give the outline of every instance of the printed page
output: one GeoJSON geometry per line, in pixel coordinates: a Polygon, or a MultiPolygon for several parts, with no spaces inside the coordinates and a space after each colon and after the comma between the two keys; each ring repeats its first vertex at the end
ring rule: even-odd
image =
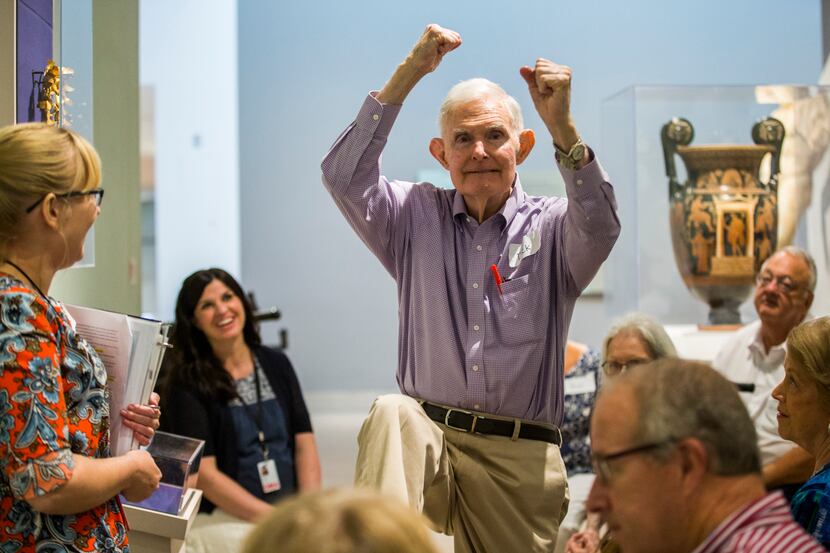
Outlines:
{"type": "Polygon", "coordinates": [[[64,305],[76,323],[76,332],[93,347],[101,358],[107,371],[110,394],[110,437],[111,451],[114,456],[126,453],[132,446],[132,430],[122,425],[120,411],[127,403],[130,367],[129,362],[131,355],[133,338],[126,315],[73,305],[64,305]]]}

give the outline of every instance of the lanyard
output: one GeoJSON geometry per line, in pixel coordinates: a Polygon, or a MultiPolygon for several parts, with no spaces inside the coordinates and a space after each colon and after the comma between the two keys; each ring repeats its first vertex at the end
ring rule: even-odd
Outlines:
{"type": "Polygon", "coordinates": [[[261,385],[259,373],[260,371],[260,364],[255,354],[251,353],[254,365],[254,374],[257,400],[256,405],[256,416],[249,411],[249,406],[240,395],[239,399],[243,406],[244,411],[255,425],[257,429],[258,439],[263,455],[263,459],[266,460],[269,458],[269,450],[265,438],[262,421],[263,420],[262,399],[261,385]]]}

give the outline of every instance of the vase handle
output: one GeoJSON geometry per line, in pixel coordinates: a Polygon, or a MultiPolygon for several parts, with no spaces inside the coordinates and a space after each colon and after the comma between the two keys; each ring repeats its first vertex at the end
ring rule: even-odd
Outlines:
{"type": "Polygon", "coordinates": [[[755,144],[773,146],[773,151],[771,160],[769,181],[765,185],[769,191],[775,193],[777,190],[777,182],[780,169],[780,161],[782,144],[785,136],[785,129],[782,122],[772,117],[768,117],[754,124],[752,131],[752,138],[755,144]]]}
{"type": "Polygon", "coordinates": [[[687,119],[675,117],[663,126],[661,132],[661,139],[664,155],[665,166],[666,174],[669,178],[669,191],[670,199],[681,193],[682,186],[678,181],[674,155],[678,146],[685,146],[691,143],[694,137],[694,129],[691,123],[687,119]]]}

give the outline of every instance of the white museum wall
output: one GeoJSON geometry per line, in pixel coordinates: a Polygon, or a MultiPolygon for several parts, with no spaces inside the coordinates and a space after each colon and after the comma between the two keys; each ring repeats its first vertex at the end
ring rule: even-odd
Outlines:
{"type": "Polygon", "coordinates": [[[176,296],[183,279],[196,269],[219,265],[237,276],[240,272],[240,225],[238,145],[237,52],[237,8],[235,0],[140,0],[140,82],[142,87],[151,87],[155,95],[155,263],[156,317],[172,321],[176,296]]]}
{"type": "MultiPolygon", "coordinates": [[[[600,143],[600,101],[631,84],[740,84],[762,82],[815,82],[821,67],[820,3],[816,0],[786,2],[738,0],[727,2],[666,3],[656,0],[598,1],[575,8],[573,3],[530,0],[520,3],[423,1],[417,4],[370,1],[351,3],[328,1],[289,3],[250,0],[239,3],[239,142],[242,275],[245,285],[255,290],[262,305],[278,305],[290,334],[290,355],[307,390],[393,389],[397,350],[397,301],[394,283],[345,223],[320,182],[319,164],[331,143],[354,117],[368,89],[380,88],[428,22],[436,22],[459,31],[465,43],[415,89],[397,121],[383,159],[387,176],[413,180],[419,170],[437,168],[427,150],[428,139],[436,134],[436,110],[447,89],[460,79],[483,75],[501,84],[525,106],[526,125],[538,131],[537,147],[521,170],[541,171],[553,168],[552,149],[517,71],[542,55],[574,67],[573,114],[583,136],[600,154],[615,145],[600,143]]],[[[571,337],[597,347],[609,322],[600,298],[586,298],[578,303],[571,327],[571,337]]],[[[213,71],[207,82],[220,81],[213,71]]]]}

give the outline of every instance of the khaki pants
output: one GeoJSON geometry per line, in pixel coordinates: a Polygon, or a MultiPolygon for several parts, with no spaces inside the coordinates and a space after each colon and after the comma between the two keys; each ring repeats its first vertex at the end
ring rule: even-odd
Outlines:
{"type": "Polygon", "coordinates": [[[566,474],[558,446],[544,442],[461,432],[434,422],[428,418],[416,399],[392,393],[376,399],[358,437],[359,450],[355,478],[356,486],[370,487],[399,498],[424,514],[436,531],[455,536],[455,552],[460,553],[520,553],[553,551],[560,522],[567,510],[568,498],[566,474]]]}

